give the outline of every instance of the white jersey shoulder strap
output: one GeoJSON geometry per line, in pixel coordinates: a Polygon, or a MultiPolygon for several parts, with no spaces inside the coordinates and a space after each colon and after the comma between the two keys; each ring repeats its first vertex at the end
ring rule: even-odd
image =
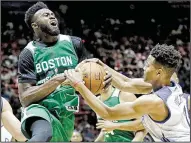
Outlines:
{"type": "Polygon", "coordinates": [[[63,40],[70,42],[71,42],[71,39],[69,35],[64,35],[60,34],[59,37],[60,35],[59,40],[60,41],[65,41],[63,40]]]}

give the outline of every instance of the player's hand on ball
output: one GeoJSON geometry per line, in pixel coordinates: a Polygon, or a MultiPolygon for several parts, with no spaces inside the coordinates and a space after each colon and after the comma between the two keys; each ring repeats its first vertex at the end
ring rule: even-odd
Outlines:
{"type": "Polygon", "coordinates": [[[86,59],[81,62],[77,65],[75,69],[77,69],[77,70],[81,68],[83,64],[87,63],[88,62],[94,62],[104,67],[105,65],[102,61],[96,58],[92,58],[90,59],[86,59]]]}
{"type": "Polygon", "coordinates": [[[63,82],[62,83],[61,85],[70,85],[70,81],[71,80],[67,79],[63,82]]]}
{"type": "Polygon", "coordinates": [[[56,74],[58,75],[54,76],[54,80],[55,79],[61,83],[65,81],[66,79],[66,77],[64,73],[60,73],[62,74],[56,74]]]}
{"type": "Polygon", "coordinates": [[[83,80],[81,72],[78,71],[74,69],[68,69],[70,70],[66,70],[64,73],[67,79],[69,80],[67,81],[68,83],[69,84],[75,88],[77,87],[77,84],[82,83],[84,83],[83,80]]]}
{"type": "Polygon", "coordinates": [[[102,66],[105,66],[105,64],[100,60],[96,58],[91,58],[93,59],[87,59],[83,61],[86,62],[94,62],[102,66]]]}
{"type": "Polygon", "coordinates": [[[100,120],[99,119],[97,124],[96,125],[97,130],[98,129],[102,129],[104,131],[108,132],[112,131],[116,128],[116,124],[110,121],[100,120]]]}
{"type": "Polygon", "coordinates": [[[106,68],[105,67],[106,72],[106,76],[104,78],[104,82],[103,83],[104,87],[103,90],[107,90],[110,85],[111,85],[112,79],[112,74],[108,72],[106,68]]]}

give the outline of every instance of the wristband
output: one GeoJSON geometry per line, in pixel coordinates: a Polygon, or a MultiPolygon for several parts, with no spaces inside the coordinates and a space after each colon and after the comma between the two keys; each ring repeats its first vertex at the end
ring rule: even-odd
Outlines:
{"type": "Polygon", "coordinates": [[[83,81],[78,81],[74,83],[73,86],[75,87],[81,82],[83,81]]]}

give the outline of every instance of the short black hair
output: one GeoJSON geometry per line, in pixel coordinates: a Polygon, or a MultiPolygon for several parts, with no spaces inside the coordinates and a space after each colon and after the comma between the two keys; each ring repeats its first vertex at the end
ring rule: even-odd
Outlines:
{"type": "Polygon", "coordinates": [[[155,58],[156,62],[157,62],[162,65],[168,68],[172,68],[175,69],[177,68],[179,64],[181,59],[181,55],[180,54],[175,48],[173,45],[169,45],[169,46],[165,44],[159,45],[161,44],[158,44],[151,50],[150,55],[151,55],[155,58]]]}
{"type": "Polygon", "coordinates": [[[46,8],[44,9],[48,9],[47,5],[42,2],[37,2],[37,3],[33,5],[26,11],[25,16],[25,22],[30,29],[32,29],[31,25],[31,21],[33,16],[38,10],[46,8]]]}

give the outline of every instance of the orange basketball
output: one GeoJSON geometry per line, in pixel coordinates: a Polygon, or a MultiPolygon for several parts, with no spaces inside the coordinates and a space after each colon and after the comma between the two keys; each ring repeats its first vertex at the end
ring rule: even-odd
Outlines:
{"type": "Polygon", "coordinates": [[[79,69],[82,71],[83,75],[83,79],[85,82],[86,87],[94,94],[96,95],[100,93],[100,92],[103,88],[104,87],[103,83],[104,81],[104,77],[106,74],[106,73],[103,67],[98,64],[94,62],[88,62],[84,64],[83,64],[81,68],[79,69]]]}

